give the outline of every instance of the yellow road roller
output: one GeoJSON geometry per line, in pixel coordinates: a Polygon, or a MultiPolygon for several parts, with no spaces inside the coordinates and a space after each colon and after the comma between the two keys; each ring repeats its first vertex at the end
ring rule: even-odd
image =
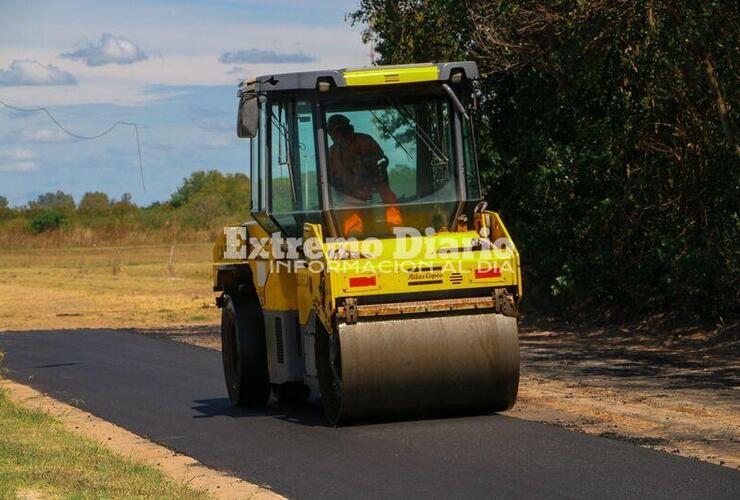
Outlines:
{"type": "Polygon", "coordinates": [[[214,246],[213,281],[222,315],[221,332],[224,373],[230,399],[234,405],[264,405],[272,397],[320,399],[330,425],[360,419],[470,411],[504,411],[515,403],[519,381],[518,306],[522,295],[520,257],[499,215],[489,210],[481,195],[472,116],[476,111],[475,82],[479,75],[475,62],[449,62],[265,75],[238,85],[237,136],[249,140],[252,221],[226,228],[214,246]]]}

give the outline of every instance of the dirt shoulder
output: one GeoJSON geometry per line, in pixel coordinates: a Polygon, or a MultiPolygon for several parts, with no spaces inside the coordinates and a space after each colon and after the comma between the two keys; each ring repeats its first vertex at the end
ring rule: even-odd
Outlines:
{"type": "MultiPolygon", "coordinates": [[[[520,330],[522,369],[519,399],[516,406],[507,414],[519,418],[547,423],[594,435],[629,441],[644,446],[733,468],[740,469],[740,338],[737,329],[709,331],[699,329],[670,331],[641,330],[636,327],[597,328],[560,324],[530,324],[525,319],[520,330]]],[[[136,331],[219,350],[220,346],[218,326],[199,326],[150,328],[136,331]]]]}
{"type": "Polygon", "coordinates": [[[522,376],[520,399],[512,414],[521,418],[546,422],[601,436],[626,440],[645,446],[734,468],[740,468],[740,336],[737,329],[723,330],[681,329],[670,331],[634,327],[592,328],[565,324],[529,325],[525,322],[521,330],[522,376]]]}

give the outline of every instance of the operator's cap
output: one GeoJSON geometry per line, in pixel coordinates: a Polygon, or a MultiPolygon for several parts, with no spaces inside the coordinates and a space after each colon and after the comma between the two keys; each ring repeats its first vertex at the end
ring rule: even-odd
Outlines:
{"type": "Polygon", "coordinates": [[[332,133],[336,130],[341,129],[349,129],[351,126],[351,122],[346,116],[339,114],[334,115],[330,116],[327,122],[327,129],[328,133],[332,133]]]}

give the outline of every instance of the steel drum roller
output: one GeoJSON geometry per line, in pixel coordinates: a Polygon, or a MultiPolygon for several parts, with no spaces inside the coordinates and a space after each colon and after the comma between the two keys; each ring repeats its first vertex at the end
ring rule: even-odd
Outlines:
{"type": "Polygon", "coordinates": [[[513,406],[517,394],[519,375],[519,352],[516,319],[498,314],[484,314],[414,318],[361,322],[351,325],[339,324],[338,338],[326,335],[327,353],[320,374],[325,411],[333,424],[353,418],[464,409],[503,411],[513,406]]]}

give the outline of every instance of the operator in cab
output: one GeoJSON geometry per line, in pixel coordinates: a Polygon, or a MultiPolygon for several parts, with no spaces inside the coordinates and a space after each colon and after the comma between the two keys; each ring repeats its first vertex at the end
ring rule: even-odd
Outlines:
{"type": "MultiPolygon", "coordinates": [[[[403,225],[401,214],[397,206],[397,198],[388,185],[386,168],[388,161],[380,145],[369,135],[356,132],[349,119],[342,114],[334,114],[327,120],[327,132],[333,143],[329,149],[329,183],[346,198],[342,206],[350,206],[354,204],[366,204],[376,191],[386,208],[385,215],[388,227],[403,225]]],[[[359,212],[351,212],[343,220],[343,237],[364,233],[364,221],[359,212]]]]}

